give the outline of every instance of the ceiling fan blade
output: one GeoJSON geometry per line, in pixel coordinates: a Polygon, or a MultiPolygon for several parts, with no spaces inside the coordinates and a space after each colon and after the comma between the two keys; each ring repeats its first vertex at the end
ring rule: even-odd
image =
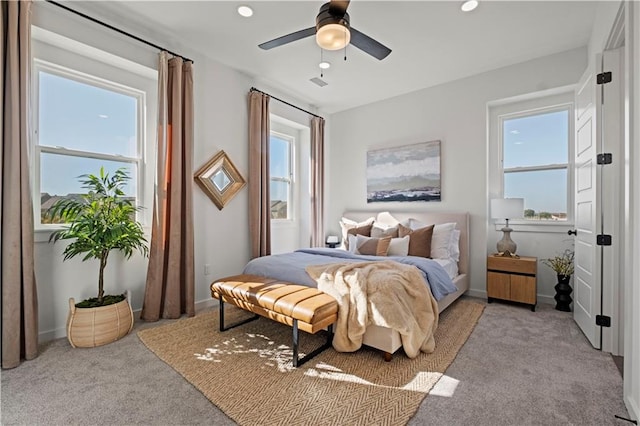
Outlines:
{"type": "Polygon", "coordinates": [[[341,0],[331,0],[329,6],[329,11],[332,15],[337,16],[341,16],[345,14],[349,5],[350,1],[348,0],[345,1],[341,0]]]}
{"type": "Polygon", "coordinates": [[[261,44],[260,43],[259,47],[265,50],[267,50],[301,39],[314,35],[316,32],[316,27],[311,27],[306,29],[305,29],[283,36],[277,38],[261,44]]]}
{"type": "Polygon", "coordinates": [[[384,59],[391,53],[391,49],[383,45],[377,41],[366,35],[352,27],[350,28],[351,36],[350,44],[352,44],[356,47],[380,60],[384,59]]]}

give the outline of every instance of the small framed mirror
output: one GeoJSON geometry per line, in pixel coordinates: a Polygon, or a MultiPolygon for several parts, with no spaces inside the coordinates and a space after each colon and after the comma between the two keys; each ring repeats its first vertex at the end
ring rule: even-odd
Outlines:
{"type": "Polygon", "coordinates": [[[219,210],[222,210],[227,203],[247,184],[227,155],[224,151],[220,151],[198,170],[195,174],[195,179],[197,183],[211,200],[215,203],[219,210]]]}

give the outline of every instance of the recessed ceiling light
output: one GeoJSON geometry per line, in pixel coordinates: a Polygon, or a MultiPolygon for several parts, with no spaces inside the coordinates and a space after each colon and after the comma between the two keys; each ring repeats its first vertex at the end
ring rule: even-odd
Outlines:
{"type": "Polygon", "coordinates": [[[478,1],[476,0],[469,0],[462,4],[461,9],[464,12],[469,12],[475,9],[478,5],[478,1]]]}
{"type": "Polygon", "coordinates": [[[98,117],[102,119],[107,119],[108,117],[108,115],[103,114],[99,114],[98,117]]]}
{"type": "Polygon", "coordinates": [[[245,17],[249,17],[253,15],[253,11],[249,6],[243,5],[238,7],[237,11],[241,16],[245,17]]]}
{"type": "Polygon", "coordinates": [[[326,69],[330,68],[331,64],[330,63],[326,61],[323,61],[319,63],[319,67],[322,69],[326,69]]]}

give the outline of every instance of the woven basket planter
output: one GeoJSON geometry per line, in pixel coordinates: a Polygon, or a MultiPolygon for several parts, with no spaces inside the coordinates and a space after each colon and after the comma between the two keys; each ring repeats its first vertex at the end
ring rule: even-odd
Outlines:
{"type": "Polygon", "coordinates": [[[115,341],[127,335],[133,327],[134,321],[133,313],[129,301],[129,292],[123,301],[111,305],[93,308],[76,308],[74,298],[69,298],[69,310],[67,322],[67,336],[69,341],[73,347],[94,347],[104,345],[115,341]]]}

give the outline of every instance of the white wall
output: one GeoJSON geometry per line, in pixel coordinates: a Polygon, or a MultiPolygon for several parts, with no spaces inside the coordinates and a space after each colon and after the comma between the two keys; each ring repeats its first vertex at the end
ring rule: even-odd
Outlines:
{"type": "MultiPolygon", "coordinates": [[[[492,101],[569,85],[576,83],[586,66],[586,47],[511,66],[331,115],[330,142],[328,157],[327,217],[326,232],[338,235],[338,220],[344,210],[401,210],[466,211],[470,213],[471,272],[471,294],[486,296],[486,256],[499,237],[495,230],[488,237],[487,200],[489,190],[487,184],[487,104],[492,101]],[[427,141],[441,140],[442,201],[438,203],[366,203],[366,153],[367,149],[427,141]]],[[[546,257],[563,238],[562,234],[541,235],[529,233],[516,235],[520,254],[546,257]]],[[[540,275],[538,292],[542,296],[552,296],[555,278],[539,268],[540,275]]]]}
{"type": "MultiPolygon", "coordinates": [[[[159,34],[139,27],[127,28],[126,20],[108,20],[118,22],[121,28],[182,54],[194,60],[194,94],[195,120],[193,165],[194,171],[220,150],[225,150],[243,177],[248,178],[248,117],[247,92],[253,86],[312,111],[311,106],[278,91],[251,77],[221,64],[201,53],[184,48],[176,37],[159,34]]],[[[221,212],[193,181],[195,252],[195,297],[198,308],[212,303],[209,285],[214,278],[240,273],[250,257],[248,222],[248,192],[245,187],[221,212]],[[209,264],[210,275],[204,276],[204,265],[209,264]]],[[[96,262],[83,262],[78,258],[62,263],[63,244],[47,244],[45,235],[38,235],[35,247],[35,261],[39,303],[39,325],[41,341],[66,336],[65,326],[69,296],[79,300],[97,294],[97,276],[98,266],[96,262]]],[[[135,41],[119,35],[44,2],[36,2],[34,9],[34,24],[155,69],[158,52],[135,41]]],[[[105,279],[105,288],[108,293],[116,293],[129,288],[132,292],[132,306],[134,310],[141,310],[145,284],[147,260],[138,255],[126,262],[116,252],[110,260],[105,279]]],[[[289,120],[308,126],[309,116],[273,100],[271,104],[272,112],[289,120]]],[[[101,19],[100,14],[94,10],[89,15],[101,19]]]]}

